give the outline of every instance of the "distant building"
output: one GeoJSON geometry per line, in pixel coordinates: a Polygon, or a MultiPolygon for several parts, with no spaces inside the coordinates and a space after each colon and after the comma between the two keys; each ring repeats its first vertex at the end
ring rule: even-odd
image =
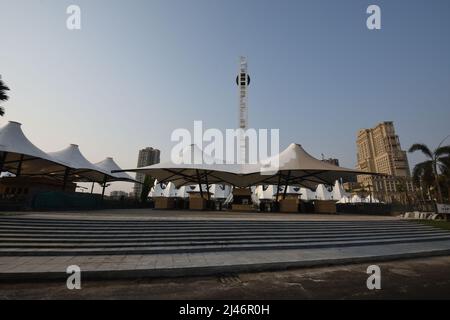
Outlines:
{"type": "MultiPolygon", "coordinates": [[[[137,167],[143,167],[159,163],[160,161],[160,150],[149,147],[140,150],[138,156],[137,167]]],[[[142,184],[145,179],[145,174],[141,173],[136,173],[136,181],[141,183],[135,183],[133,190],[134,197],[140,197],[142,190],[142,184]]]]}
{"type": "Polygon", "coordinates": [[[363,187],[368,188],[375,197],[383,198],[384,201],[391,201],[395,198],[397,199],[403,195],[399,194],[405,190],[413,192],[413,188],[407,156],[406,152],[401,149],[399,138],[396,134],[393,122],[381,122],[376,127],[369,129],[363,129],[358,132],[357,143],[357,166],[359,170],[370,172],[382,173],[389,176],[358,176],[358,181],[363,187]]]}
{"type": "Polygon", "coordinates": [[[339,166],[339,160],[334,158],[330,158],[326,159],[322,159],[322,161],[332,164],[336,166],[339,166]]]}
{"type": "Polygon", "coordinates": [[[110,194],[110,198],[113,199],[118,200],[123,198],[127,198],[128,197],[128,193],[123,191],[112,191],[110,194]]]}

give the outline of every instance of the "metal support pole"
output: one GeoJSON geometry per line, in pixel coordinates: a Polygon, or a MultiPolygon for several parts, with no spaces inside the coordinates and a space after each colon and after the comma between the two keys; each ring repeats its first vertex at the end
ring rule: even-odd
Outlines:
{"type": "Polygon", "coordinates": [[[201,184],[201,180],[198,168],[196,171],[197,175],[198,183],[200,191],[200,194],[203,199],[203,193],[201,184]]]}
{"type": "Polygon", "coordinates": [[[279,195],[279,191],[281,180],[281,173],[280,171],[278,178],[277,188],[276,197],[276,201],[274,202],[278,203],[279,201],[278,199],[279,195]]]}
{"type": "Polygon", "coordinates": [[[104,199],[104,195],[106,187],[107,177],[108,176],[104,175],[103,184],[102,193],[102,197],[101,198],[103,202],[104,199]]]}
{"type": "Polygon", "coordinates": [[[289,179],[291,174],[291,171],[288,171],[288,174],[285,180],[286,182],[284,191],[283,195],[283,199],[287,198],[286,197],[288,186],[289,179]]]}
{"type": "Polygon", "coordinates": [[[90,193],[93,194],[95,182],[92,182],[91,191],[90,193]]]}
{"type": "Polygon", "coordinates": [[[207,173],[205,173],[205,177],[207,189],[207,196],[209,202],[210,199],[209,185],[208,180],[207,173]]]}
{"type": "Polygon", "coordinates": [[[20,158],[16,174],[17,177],[19,177],[21,173],[23,160],[24,160],[24,156],[23,153],[20,157],[20,158]]]}
{"type": "Polygon", "coordinates": [[[1,158],[0,159],[0,175],[1,173],[2,171],[3,173],[4,164],[6,160],[8,153],[9,152],[3,152],[3,154],[1,158]]]}
{"type": "Polygon", "coordinates": [[[67,182],[70,170],[69,166],[68,168],[67,166],[64,173],[64,177],[62,190],[65,191],[66,189],[67,182]]]}

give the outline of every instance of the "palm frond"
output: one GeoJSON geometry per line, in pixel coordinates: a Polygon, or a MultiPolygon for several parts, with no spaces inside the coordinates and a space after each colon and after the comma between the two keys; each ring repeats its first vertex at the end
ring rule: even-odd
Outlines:
{"type": "Polygon", "coordinates": [[[415,152],[416,151],[420,151],[428,157],[432,159],[433,158],[433,154],[428,147],[424,144],[416,143],[411,146],[408,151],[411,153],[415,152]]]}
{"type": "Polygon", "coordinates": [[[413,169],[413,181],[417,184],[421,181],[419,180],[426,181],[432,181],[433,179],[433,170],[432,166],[433,162],[429,160],[417,164],[413,169]]]}
{"type": "Polygon", "coordinates": [[[436,149],[435,153],[436,157],[445,156],[450,156],[450,145],[446,145],[448,146],[443,146],[436,149]]]}
{"type": "Polygon", "coordinates": [[[8,88],[0,78],[0,101],[5,101],[9,99],[10,98],[6,95],[6,91],[10,90],[9,87],[8,88]]]}
{"type": "Polygon", "coordinates": [[[446,179],[450,178],[450,156],[446,156],[448,157],[442,157],[438,158],[438,163],[439,169],[442,174],[448,178],[446,179]]]}

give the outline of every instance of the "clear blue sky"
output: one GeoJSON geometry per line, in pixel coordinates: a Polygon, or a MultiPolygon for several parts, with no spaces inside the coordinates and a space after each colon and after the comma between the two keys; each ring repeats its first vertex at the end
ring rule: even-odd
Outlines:
{"type": "MultiPolygon", "coordinates": [[[[292,142],[301,143],[311,154],[338,157],[344,166],[353,167],[356,162],[355,140],[358,129],[373,126],[382,121],[394,121],[404,150],[416,141],[435,146],[450,130],[450,1],[408,1],[348,0],[344,1],[184,0],[113,1],[109,0],[0,0],[0,74],[11,88],[10,101],[5,104],[7,114],[0,122],[11,120],[22,122],[24,131],[33,142],[46,151],[57,150],[76,142],[93,163],[111,155],[124,167],[135,167],[139,148],[151,146],[162,149],[162,159],[167,159],[171,148],[170,133],[177,128],[192,128],[194,120],[203,120],[207,127],[234,128],[237,124],[237,89],[234,81],[240,55],[248,56],[251,79],[249,116],[251,128],[281,128],[281,149],[292,142]],[[369,31],[366,27],[366,7],[371,4],[380,5],[382,12],[382,31],[369,31]],[[82,12],[82,31],[66,30],[66,7],[71,4],[80,5],[82,12]]],[[[421,159],[418,155],[409,157],[411,166],[421,159]]],[[[111,189],[130,189],[125,185],[111,189]]]]}

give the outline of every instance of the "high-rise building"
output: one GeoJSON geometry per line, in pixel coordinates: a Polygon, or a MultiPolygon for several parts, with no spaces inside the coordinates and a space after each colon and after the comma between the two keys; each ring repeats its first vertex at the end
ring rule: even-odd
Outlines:
{"type": "Polygon", "coordinates": [[[124,191],[111,191],[109,197],[113,199],[118,200],[123,198],[127,198],[128,197],[128,193],[124,191]]]}
{"type": "MultiPolygon", "coordinates": [[[[140,150],[138,156],[137,167],[143,167],[159,163],[160,161],[160,150],[151,147],[147,147],[147,148],[140,150]]],[[[141,194],[142,190],[142,184],[145,179],[145,174],[141,173],[136,173],[136,181],[141,183],[135,183],[133,190],[134,195],[138,198],[141,194]]]]}
{"type": "Polygon", "coordinates": [[[358,176],[358,182],[365,188],[375,196],[377,196],[385,201],[391,201],[399,196],[399,193],[405,191],[399,189],[404,189],[411,192],[413,188],[406,151],[401,149],[399,138],[396,134],[393,122],[381,122],[376,127],[369,129],[363,129],[358,132],[357,143],[357,166],[359,170],[370,172],[382,173],[388,176],[358,176]]]}
{"type": "Polygon", "coordinates": [[[330,164],[337,166],[339,166],[339,160],[335,158],[331,158],[325,159],[325,158],[321,160],[323,161],[330,164]]]}

